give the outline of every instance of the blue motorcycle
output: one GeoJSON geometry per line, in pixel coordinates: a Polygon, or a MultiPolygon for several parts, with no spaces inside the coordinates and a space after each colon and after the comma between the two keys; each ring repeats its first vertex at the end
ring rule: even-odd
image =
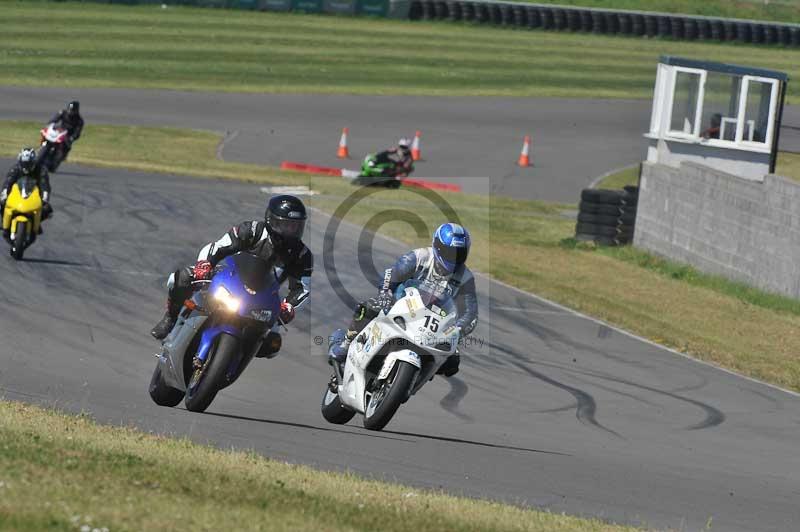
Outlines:
{"type": "Polygon", "coordinates": [[[185,397],[185,407],[191,411],[202,412],[206,410],[218,392],[236,381],[254,357],[270,357],[279,351],[282,337],[274,330],[279,323],[280,303],[279,289],[280,284],[275,271],[262,259],[246,253],[238,253],[226,258],[217,265],[210,281],[199,281],[204,285],[185,302],[172,331],[164,340],[150,384],[149,391],[152,399],[157,405],[174,407],[185,397]]]}

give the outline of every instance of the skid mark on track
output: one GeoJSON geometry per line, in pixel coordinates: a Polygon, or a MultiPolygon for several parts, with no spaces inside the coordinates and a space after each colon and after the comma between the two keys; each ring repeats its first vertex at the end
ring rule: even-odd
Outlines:
{"type": "Polygon", "coordinates": [[[699,408],[706,414],[705,418],[698,423],[686,427],[687,430],[697,430],[714,427],[722,424],[726,419],[726,415],[721,411],[712,405],[665,390],[660,389],[594,371],[580,370],[576,368],[565,366],[559,364],[543,362],[538,362],[535,364],[559,369],[567,372],[579,374],[617,383],[644,390],[690,404],[699,408]]]}
{"type": "Polygon", "coordinates": [[[462,399],[467,395],[469,388],[467,384],[462,380],[456,377],[452,377],[446,380],[452,390],[440,400],[440,405],[443,409],[461,419],[468,422],[474,422],[474,417],[464,413],[459,409],[459,405],[462,399]]]}
{"type": "Polygon", "coordinates": [[[604,426],[597,421],[595,417],[596,411],[596,403],[593,397],[585,391],[569,386],[530,368],[521,362],[511,361],[512,364],[530,375],[546,383],[570,393],[577,400],[576,416],[578,420],[587,425],[600,429],[621,439],[625,439],[620,434],[604,426]]]}

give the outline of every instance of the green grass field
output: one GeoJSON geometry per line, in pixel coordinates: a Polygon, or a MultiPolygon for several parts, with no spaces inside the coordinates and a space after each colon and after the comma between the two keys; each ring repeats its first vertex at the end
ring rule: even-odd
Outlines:
{"type": "MultiPolygon", "coordinates": [[[[147,6],[130,7],[95,4],[0,1],[0,84],[70,87],[113,87],[262,92],[593,97],[597,98],[651,98],[657,61],[661,53],[772,68],[788,72],[794,79],[800,77],[800,50],[793,49],[626,38],[569,33],[497,29],[485,26],[251,12],[147,6]]],[[[789,83],[789,102],[799,101],[800,84],[789,83]]]]}
{"type": "Polygon", "coordinates": [[[319,472],[310,468],[269,460],[253,453],[226,452],[180,440],[152,436],[130,429],[99,426],[84,416],[69,416],[14,402],[0,401],[0,531],[176,531],[180,530],[325,531],[437,532],[441,531],[632,532],[633,528],[447,495],[358,478],[353,475],[319,472]]]}
{"type": "Polygon", "coordinates": [[[622,0],[529,0],[536,3],[543,3],[590,7],[594,8],[615,9],[677,13],[714,17],[737,18],[783,22],[800,22],[800,3],[796,0],[622,0]]]}
{"type": "MultiPolygon", "coordinates": [[[[573,241],[575,222],[560,215],[575,206],[443,192],[440,196],[452,205],[473,234],[475,243],[469,265],[498,279],[599,318],[696,357],[800,392],[800,304],[794,300],[772,295],[717,277],[704,275],[691,268],[657,258],[631,248],[598,248],[573,241]],[[491,216],[499,211],[516,213],[512,219],[491,216]],[[731,331],[730,323],[737,323],[736,331],[731,331]]],[[[331,212],[355,189],[340,178],[309,176],[253,165],[224,162],[214,158],[219,136],[209,132],[162,128],[100,126],[90,124],[71,156],[72,162],[171,174],[222,177],[277,184],[304,184],[322,193],[309,199],[310,205],[331,212]]],[[[353,210],[346,220],[362,224],[389,206],[403,205],[418,213],[430,228],[441,222],[439,210],[411,191],[385,191],[353,210]]],[[[0,155],[12,156],[19,147],[36,139],[37,123],[5,122],[0,123],[0,155]]],[[[387,224],[380,232],[415,246],[426,243],[429,237],[419,241],[402,225],[387,224]]],[[[54,181],[54,202],[58,203],[58,183],[54,181]]]]}

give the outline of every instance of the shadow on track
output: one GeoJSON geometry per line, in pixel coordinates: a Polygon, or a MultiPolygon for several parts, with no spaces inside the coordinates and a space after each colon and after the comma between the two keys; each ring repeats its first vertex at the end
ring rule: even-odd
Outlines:
{"type": "Polygon", "coordinates": [[[499,449],[518,451],[531,453],[546,454],[564,456],[573,456],[570,454],[561,452],[538,449],[510,446],[511,445],[498,444],[448,437],[405,432],[384,430],[383,433],[388,434],[407,436],[426,439],[451,443],[458,443],[475,446],[499,449]]]}
{"type": "Polygon", "coordinates": [[[412,441],[404,438],[395,438],[378,434],[362,431],[356,432],[321,426],[310,425],[306,424],[284,421],[270,420],[230,414],[216,413],[207,411],[203,414],[214,416],[240,420],[276,425],[314,430],[360,436],[365,436],[375,438],[402,441],[412,441]]]}
{"type": "Polygon", "coordinates": [[[86,267],[90,265],[83,263],[65,260],[52,259],[32,258],[26,258],[23,262],[42,264],[52,265],[67,266],[75,266],[86,267]]]}

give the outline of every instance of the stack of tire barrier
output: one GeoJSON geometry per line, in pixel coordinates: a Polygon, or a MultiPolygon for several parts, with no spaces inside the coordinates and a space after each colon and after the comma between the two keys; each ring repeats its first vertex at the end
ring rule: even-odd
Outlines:
{"type": "Polygon", "coordinates": [[[598,244],[610,246],[625,245],[633,241],[637,205],[638,201],[638,187],[627,186],[622,190],[592,189],[584,189],[581,194],[581,199],[577,221],[575,239],[581,241],[593,241],[598,244]]]}
{"type": "Polygon", "coordinates": [[[481,1],[463,0],[411,0],[408,17],[412,19],[460,21],[532,29],[667,38],[677,40],[733,41],[744,43],[791,46],[800,47],[800,25],[774,22],[733,19],[650,12],[611,10],[553,5],[485,0],[481,1]]]}

